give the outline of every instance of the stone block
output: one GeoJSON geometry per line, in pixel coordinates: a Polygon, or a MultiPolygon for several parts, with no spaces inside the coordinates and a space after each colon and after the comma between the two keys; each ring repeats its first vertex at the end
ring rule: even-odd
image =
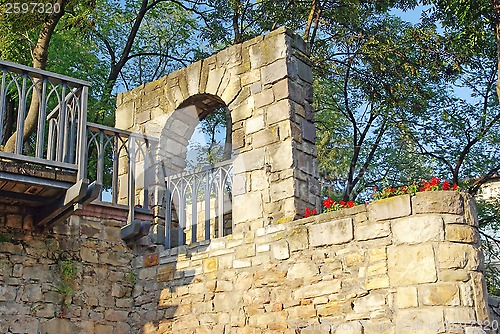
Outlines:
{"type": "Polygon", "coordinates": [[[267,124],[273,124],[278,122],[285,121],[289,122],[291,115],[291,106],[290,101],[285,99],[286,100],[281,100],[274,103],[270,105],[266,108],[266,120],[267,124]]]}
{"type": "Polygon", "coordinates": [[[426,192],[418,192],[412,199],[412,206],[415,214],[426,213],[438,213],[463,214],[464,210],[464,204],[462,195],[458,192],[454,191],[428,191],[426,192]]]}
{"type": "Polygon", "coordinates": [[[300,60],[296,58],[292,60],[292,64],[296,67],[296,71],[298,75],[299,78],[311,84],[313,83],[312,69],[310,64],[307,64],[300,60]]]}
{"type": "Polygon", "coordinates": [[[256,109],[264,107],[270,105],[275,101],[274,94],[272,89],[265,89],[257,93],[253,96],[254,98],[254,105],[256,109]]]}
{"type": "MultiPolygon", "coordinates": [[[[249,55],[251,67],[252,69],[259,68],[266,65],[271,63],[279,59],[285,58],[287,53],[287,46],[284,35],[280,35],[270,38],[266,39],[265,43],[255,43],[249,47],[249,55]]],[[[243,49],[245,49],[245,45],[243,45],[243,49]]]]}
{"type": "Polygon", "coordinates": [[[274,94],[275,100],[277,101],[288,98],[289,97],[288,82],[288,78],[283,79],[277,82],[272,85],[272,89],[274,94]]]}
{"type": "Polygon", "coordinates": [[[278,142],[280,140],[280,136],[281,134],[277,125],[272,127],[263,129],[263,130],[257,132],[252,135],[252,144],[253,148],[257,148],[267,146],[274,143],[278,142]]]}
{"type": "Polygon", "coordinates": [[[431,283],[437,281],[437,276],[436,265],[434,257],[434,251],[431,245],[417,245],[413,246],[388,246],[388,269],[391,285],[395,287],[404,286],[421,283],[431,283]]]}
{"type": "Polygon", "coordinates": [[[472,324],[476,322],[476,316],[473,309],[469,307],[449,307],[444,309],[444,318],[447,324],[472,324]]]}
{"type": "Polygon", "coordinates": [[[314,247],[336,244],[343,244],[353,240],[353,225],[352,218],[343,218],[345,219],[335,220],[335,221],[318,224],[313,225],[309,227],[309,235],[310,245],[314,247]]]}
{"type": "Polygon", "coordinates": [[[262,195],[259,191],[254,193],[249,193],[242,195],[234,196],[233,201],[233,220],[237,223],[254,220],[263,217],[263,204],[262,195]]]}
{"type": "MultiPolygon", "coordinates": [[[[70,322],[70,320],[57,318],[53,318],[41,324],[41,333],[48,333],[69,334],[76,333],[77,329],[75,325],[70,322]]],[[[31,333],[37,333],[35,332],[37,331],[33,332],[31,333]]]]}
{"type": "Polygon", "coordinates": [[[201,75],[202,61],[198,61],[186,67],[187,88],[189,96],[193,96],[200,93],[200,83],[201,75]]]}
{"type": "Polygon", "coordinates": [[[301,124],[301,128],[302,138],[303,139],[310,142],[311,143],[315,143],[316,141],[316,127],[313,123],[306,120],[302,120],[301,124]]]}
{"type": "Polygon", "coordinates": [[[134,103],[132,100],[131,102],[125,103],[120,106],[116,111],[115,122],[115,127],[119,129],[127,130],[133,127],[134,123],[134,103]]]}
{"type": "Polygon", "coordinates": [[[438,308],[429,308],[425,309],[409,309],[399,310],[395,315],[394,321],[396,328],[396,333],[401,334],[419,334],[440,333],[444,332],[444,326],[443,311],[438,308]]]}
{"type": "Polygon", "coordinates": [[[320,273],[319,272],[318,265],[317,265],[313,263],[308,262],[304,263],[298,263],[291,265],[287,272],[287,279],[306,278],[311,278],[315,276],[320,273]]]}
{"type": "Polygon", "coordinates": [[[430,306],[456,306],[460,305],[459,288],[457,284],[451,283],[438,283],[440,284],[424,285],[418,287],[418,293],[420,300],[421,305],[430,306]]]}
{"type": "MultiPolygon", "coordinates": [[[[264,121],[264,117],[265,116],[261,115],[259,116],[255,116],[245,121],[244,125],[246,134],[250,134],[264,129],[265,125],[264,121]]],[[[260,134],[255,134],[258,135],[260,134]]]]}
{"type": "Polygon", "coordinates": [[[285,260],[289,258],[290,256],[289,246],[287,241],[285,240],[281,240],[272,244],[272,250],[274,258],[280,260],[285,260]]]}
{"type": "Polygon", "coordinates": [[[240,92],[242,87],[241,83],[241,79],[236,75],[234,73],[232,74],[228,74],[229,76],[229,81],[222,91],[220,87],[219,89],[221,91],[219,95],[223,101],[228,101],[226,102],[232,101],[237,97],[240,92]]]}
{"type": "Polygon", "coordinates": [[[459,269],[478,270],[481,266],[481,260],[477,249],[471,245],[466,244],[444,243],[438,246],[438,250],[437,258],[439,265],[440,269],[459,269]]]}
{"type": "Polygon", "coordinates": [[[380,238],[389,236],[391,232],[390,229],[390,224],[387,222],[380,223],[371,223],[355,224],[355,236],[357,240],[367,240],[380,238]]]}
{"type": "Polygon", "coordinates": [[[269,158],[269,162],[271,165],[271,171],[274,172],[283,171],[294,167],[294,154],[296,153],[296,149],[294,145],[290,140],[285,141],[270,145],[265,148],[268,153],[269,158]]]}
{"type": "Polygon", "coordinates": [[[400,196],[384,199],[373,202],[367,205],[368,215],[370,220],[374,220],[376,221],[402,217],[407,216],[411,214],[410,198],[409,194],[400,196]]]}
{"type": "Polygon", "coordinates": [[[247,190],[247,178],[246,174],[243,173],[241,174],[234,175],[233,180],[233,188],[232,186],[233,194],[234,196],[241,195],[245,194],[247,190]]]}
{"type": "Polygon", "coordinates": [[[382,247],[378,248],[373,248],[369,249],[368,253],[369,255],[369,261],[372,262],[380,261],[388,259],[387,258],[387,254],[386,247],[382,247]]]}
{"type": "Polygon", "coordinates": [[[167,265],[165,266],[159,267],[157,271],[157,281],[160,282],[166,282],[172,280],[174,276],[175,270],[175,266],[173,265],[167,265]]]}
{"type": "Polygon", "coordinates": [[[341,290],[341,280],[332,280],[330,281],[321,281],[321,282],[305,286],[302,286],[296,289],[293,293],[294,298],[299,299],[303,299],[310,298],[337,293],[341,290]]]}
{"type": "Polygon", "coordinates": [[[383,276],[379,276],[371,277],[366,280],[366,284],[365,286],[367,290],[373,290],[377,289],[388,288],[390,285],[389,277],[385,275],[383,276]]]}
{"type": "Polygon", "coordinates": [[[17,292],[16,290],[17,290],[15,286],[7,286],[1,285],[0,288],[0,301],[3,302],[15,301],[17,292]]]}
{"type": "Polygon", "coordinates": [[[234,174],[242,174],[240,173],[261,169],[265,166],[266,160],[266,148],[255,149],[247,152],[240,153],[235,159],[233,163],[234,174]]]}
{"type": "Polygon", "coordinates": [[[383,275],[387,273],[387,262],[385,261],[381,261],[370,265],[366,268],[366,275],[369,276],[376,276],[383,275]]]}
{"type": "Polygon", "coordinates": [[[345,255],[344,262],[345,266],[349,267],[358,265],[364,262],[365,260],[365,252],[362,250],[352,250],[347,254],[345,255]]]}
{"type": "Polygon", "coordinates": [[[451,282],[460,281],[464,282],[469,280],[470,276],[468,272],[465,270],[456,269],[453,269],[449,270],[441,270],[439,275],[440,277],[440,281],[447,282],[451,282]]]}
{"type": "Polygon", "coordinates": [[[448,241],[462,243],[470,243],[475,244],[479,243],[479,234],[476,228],[468,225],[458,225],[450,224],[446,226],[446,240],[448,241]]]}
{"type": "Polygon", "coordinates": [[[417,288],[413,286],[409,286],[411,287],[401,287],[397,288],[397,290],[396,295],[398,308],[403,309],[407,308],[416,307],[418,306],[417,293],[417,288]]]}
{"type": "Polygon", "coordinates": [[[415,244],[433,241],[440,241],[444,240],[444,223],[442,218],[437,215],[417,215],[403,218],[393,221],[392,224],[393,239],[396,244],[400,244],[404,243],[409,244],[415,244]]]}
{"type": "Polygon", "coordinates": [[[266,66],[261,68],[261,74],[262,82],[264,85],[268,84],[272,84],[282,79],[286,78],[289,74],[289,70],[287,62],[287,59],[280,59],[266,66]]]}
{"type": "Polygon", "coordinates": [[[370,314],[373,312],[379,311],[385,308],[386,305],[387,293],[383,291],[381,292],[373,292],[373,291],[364,296],[356,298],[353,302],[353,308],[356,313],[361,314],[370,314]]]}
{"type": "Polygon", "coordinates": [[[293,197],[295,194],[294,178],[289,178],[282,181],[274,182],[270,184],[270,195],[271,201],[275,202],[286,198],[293,197]]]}
{"type": "Polygon", "coordinates": [[[290,251],[293,252],[295,251],[307,249],[309,245],[308,230],[306,227],[296,227],[290,231],[287,240],[289,244],[290,251]]]}
{"type": "Polygon", "coordinates": [[[144,255],[144,267],[152,267],[158,265],[159,259],[158,253],[154,252],[156,253],[152,253],[144,255]]]}
{"type": "Polygon", "coordinates": [[[488,311],[487,294],[487,289],[485,280],[483,274],[480,272],[471,272],[471,282],[473,289],[474,302],[475,312],[476,319],[481,323],[485,324],[485,321],[489,321],[490,319],[488,311]]]}

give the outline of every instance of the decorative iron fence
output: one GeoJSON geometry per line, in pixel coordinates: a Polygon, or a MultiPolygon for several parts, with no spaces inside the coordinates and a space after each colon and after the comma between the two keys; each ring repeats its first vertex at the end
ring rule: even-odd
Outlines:
{"type": "Polygon", "coordinates": [[[78,179],[85,177],[83,172],[86,141],[87,102],[89,83],[85,81],[0,60],[1,83],[0,88],[0,144],[5,147],[0,151],[0,156],[11,160],[46,165],[78,172],[78,179]]]}
{"type": "Polygon", "coordinates": [[[191,172],[184,172],[174,175],[168,176],[166,180],[167,190],[165,247],[170,248],[188,243],[193,243],[203,240],[209,240],[215,237],[221,237],[232,233],[233,228],[232,217],[232,187],[233,165],[231,160],[202,168],[191,172]]]}
{"type": "MultiPolygon", "coordinates": [[[[147,136],[93,123],[88,123],[88,139],[86,160],[89,166],[86,172],[90,179],[95,180],[100,184],[104,184],[105,193],[110,195],[109,203],[116,204],[126,204],[129,208],[128,222],[134,221],[134,213],[137,208],[150,209],[149,192],[151,182],[153,165],[155,161],[155,154],[159,142],[157,138],[147,136]]],[[[102,191],[97,200],[103,201],[102,191]]]]}

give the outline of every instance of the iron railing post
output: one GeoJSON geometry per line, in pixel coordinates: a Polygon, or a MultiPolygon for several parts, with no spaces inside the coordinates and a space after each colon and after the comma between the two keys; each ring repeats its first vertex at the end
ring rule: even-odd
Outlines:
{"type": "Polygon", "coordinates": [[[129,162],[128,177],[128,205],[129,209],[128,222],[131,223],[135,218],[135,162],[136,164],[135,138],[132,136],[128,138],[129,157],[128,162],[129,162]]]}
{"type": "Polygon", "coordinates": [[[24,128],[25,124],[26,104],[26,82],[27,74],[23,74],[23,81],[19,99],[18,110],[18,114],[16,132],[16,136],[15,149],[14,153],[17,154],[22,155],[23,151],[22,148],[24,140],[24,128]]]}
{"type": "Polygon", "coordinates": [[[86,157],[87,137],[87,108],[88,90],[88,86],[83,86],[81,93],[81,105],[79,110],[78,123],[78,146],[77,153],[78,173],[77,178],[82,179],[87,178],[87,166],[88,160],[84,158],[86,157]]]}

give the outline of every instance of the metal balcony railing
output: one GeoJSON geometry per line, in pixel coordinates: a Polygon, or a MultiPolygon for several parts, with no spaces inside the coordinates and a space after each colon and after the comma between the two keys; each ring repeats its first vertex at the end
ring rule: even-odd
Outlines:
{"type": "Polygon", "coordinates": [[[1,191],[0,195],[4,199],[10,197],[13,203],[29,201],[36,218],[35,226],[50,226],[65,219],[78,208],[95,200],[128,207],[128,224],[121,233],[132,239],[144,234],[147,223],[134,219],[137,210],[150,212],[158,224],[165,220],[165,245],[169,248],[178,245],[224,236],[232,233],[232,160],[196,170],[169,176],[164,180],[162,165],[157,159],[159,139],[98,124],[87,123],[87,101],[90,84],[85,81],[0,60],[0,145],[13,144],[11,150],[0,149],[0,163],[8,167],[8,171],[0,170],[0,187],[22,183],[25,192],[1,191]],[[14,172],[13,163],[22,167],[32,166],[36,172],[28,176],[14,172]],[[43,175],[58,175],[62,170],[61,179],[48,179],[43,175]],[[36,124],[29,124],[31,120],[35,119],[36,124]],[[36,187],[37,194],[30,192],[36,187]],[[33,128],[27,132],[28,126],[33,128]]]}
{"type": "Polygon", "coordinates": [[[232,233],[233,228],[232,217],[232,186],[233,166],[232,159],[215,165],[207,166],[192,172],[184,172],[174,175],[168,176],[166,180],[167,190],[166,217],[166,228],[165,244],[166,248],[170,248],[188,243],[193,243],[203,240],[209,240],[215,237],[221,237],[232,233]]]}
{"type": "Polygon", "coordinates": [[[104,191],[110,198],[104,200],[102,191],[98,196],[99,201],[108,201],[114,204],[123,204],[128,206],[129,210],[128,222],[133,222],[136,208],[150,209],[149,186],[154,176],[152,171],[159,140],[156,138],[88,122],[88,140],[86,160],[90,170],[86,169],[86,174],[100,184],[104,184],[104,191]]]}
{"type": "Polygon", "coordinates": [[[39,164],[77,172],[77,180],[84,179],[83,166],[86,138],[87,100],[90,83],[85,81],[13,63],[0,60],[1,83],[0,88],[0,144],[5,145],[10,136],[15,135],[14,149],[10,151],[0,150],[0,157],[15,161],[39,164]],[[25,135],[29,126],[26,122],[27,116],[36,121],[36,128],[31,135],[25,135]]]}

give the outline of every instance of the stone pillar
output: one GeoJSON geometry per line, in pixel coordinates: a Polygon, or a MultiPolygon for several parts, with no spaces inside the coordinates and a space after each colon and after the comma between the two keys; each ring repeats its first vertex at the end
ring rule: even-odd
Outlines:
{"type": "Polygon", "coordinates": [[[250,98],[233,108],[233,145],[237,154],[234,167],[234,192],[233,213],[236,224],[247,222],[247,227],[256,228],[271,223],[278,223],[292,220],[301,214],[307,206],[315,207],[319,198],[319,187],[317,173],[315,141],[315,128],[313,123],[312,96],[312,72],[308,55],[308,47],[299,37],[281,29],[242,44],[242,56],[248,69],[247,73],[242,76],[242,84],[246,84],[250,98]]]}

